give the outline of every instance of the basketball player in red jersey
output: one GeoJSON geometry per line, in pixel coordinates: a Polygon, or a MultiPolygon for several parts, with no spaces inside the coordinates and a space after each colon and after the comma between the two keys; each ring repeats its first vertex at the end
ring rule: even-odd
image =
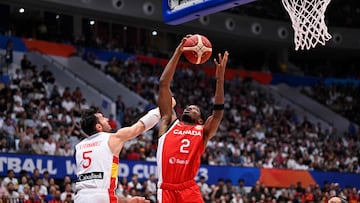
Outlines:
{"type": "Polygon", "coordinates": [[[216,86],[214,102],[214,107],[211,115],[206,120],[202,118],[202,113],[199,106],[195,105],[190,105],[185,108],[182,115],[181,120],[178,120],[172,106],[172,94],[170,88],[175,69],[183,52],[183,45],[187,37],[185,37],[178,46],[170,59],[163,72],[160,79],[158,103],[161,115],[161,121],[159,129],[159,137],[157,155],[157,160],[159,180],[158,185],[158,199],[159,203],[197,203],[204,202],[198,186],[194,180],[200,166],[200,158],[209,139],[213,137],[223,117],[224,105],[224,75],[226,66],[228,59],[228,54],[227,50],[223,55],[218,54],[218,60],[214,59],[214,63],[216,68],[216,86]]]}
{"type": "Polygon", "coordinates": [[[108,122],[108,118],[104,117],[102,113],[92,109],[87,110],[82,114],[81,123],[81,128],[88,136],[76,145],[75,150],[76,172],[78,179],[76,183],[76,190],[75,203],[151,203],[143,197],[122,198],[115,195],[115,191],[117,184],[119,157],[120,152],[125,142],[152,128],[160,120],[160,114],[158,108],[150,110],[150,111],[131,126],[122,128],[113,133],[109,133],[112,129],[108,122]]]}

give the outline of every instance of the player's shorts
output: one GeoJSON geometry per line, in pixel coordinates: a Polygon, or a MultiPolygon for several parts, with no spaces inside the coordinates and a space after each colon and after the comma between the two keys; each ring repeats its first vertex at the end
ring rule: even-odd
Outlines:
{"type": "Polygon", "coordinates": [[[158,203],[202,203],[204,202],[198,185],[197,185],[195,181],[191,180],[181,184],[173,184],[163,183],[161,184],[157,194],[158,198],[158,203]]]}
{"type": "Polygon", "coordinates": [[[108,190],[104,189],[97,189],[93,188],[95,189],[82,189],[76,193],[74,202],[77,203],[117,203],[117,197],[115,194],[115,192],[109,192],[108,190]]]}

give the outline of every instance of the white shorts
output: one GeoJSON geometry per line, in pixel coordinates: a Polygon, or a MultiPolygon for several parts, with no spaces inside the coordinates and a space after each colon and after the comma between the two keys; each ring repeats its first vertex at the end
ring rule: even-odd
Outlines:
{"type": "Polygon", "coordinates": [[[76,193],[74,201],[76,203],[117,203],[117,196],[113,193],[111,196],[108,191],[109,190],[99,189],[82,189],[76,193]]]}

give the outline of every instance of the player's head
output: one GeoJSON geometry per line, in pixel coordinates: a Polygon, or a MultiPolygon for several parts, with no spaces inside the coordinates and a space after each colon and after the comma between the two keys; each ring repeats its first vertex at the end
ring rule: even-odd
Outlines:
{"type": "Polygon", "coordinates": [[[81,118],[81,122],[80,120],[81,127],[84,132],[85,133],[90,136],[98,132],[109,132],[111,131],[111,127],[108,122],[108,118],[104,117],[104,115],[96,109],[91,108],[83,111],[81,118]]]}
{"type": "Polygon", "coordinates": [[[200,124],[200,125],[204,124],[205,120],[205,116],[202,110],[199,106],[195,105],[188,105],[183,111],[182,117],[181,118],[183,122],[194,124],[200,124]]]}
{"type": "Polygon", "coordinates": [[[343,198],[337,197],[333,197],[329,199],[328,202],[329,203],[347,203],[347,201],[343,198]]]}

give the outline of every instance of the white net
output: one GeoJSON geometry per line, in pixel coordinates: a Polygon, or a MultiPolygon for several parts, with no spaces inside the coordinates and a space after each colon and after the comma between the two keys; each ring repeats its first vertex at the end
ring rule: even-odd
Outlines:
{"type": "Polygon", "coordinates": [[[331,0],[281,0],[290,17],[292,22],[292,26],[294,30],[294,34],[295,50],[302,49],[308,49],[313,48],[319,43],[325,46],[325,42],[332,38],[328,31],[325,21],[325,12],[327,7],[331,0]]]}

